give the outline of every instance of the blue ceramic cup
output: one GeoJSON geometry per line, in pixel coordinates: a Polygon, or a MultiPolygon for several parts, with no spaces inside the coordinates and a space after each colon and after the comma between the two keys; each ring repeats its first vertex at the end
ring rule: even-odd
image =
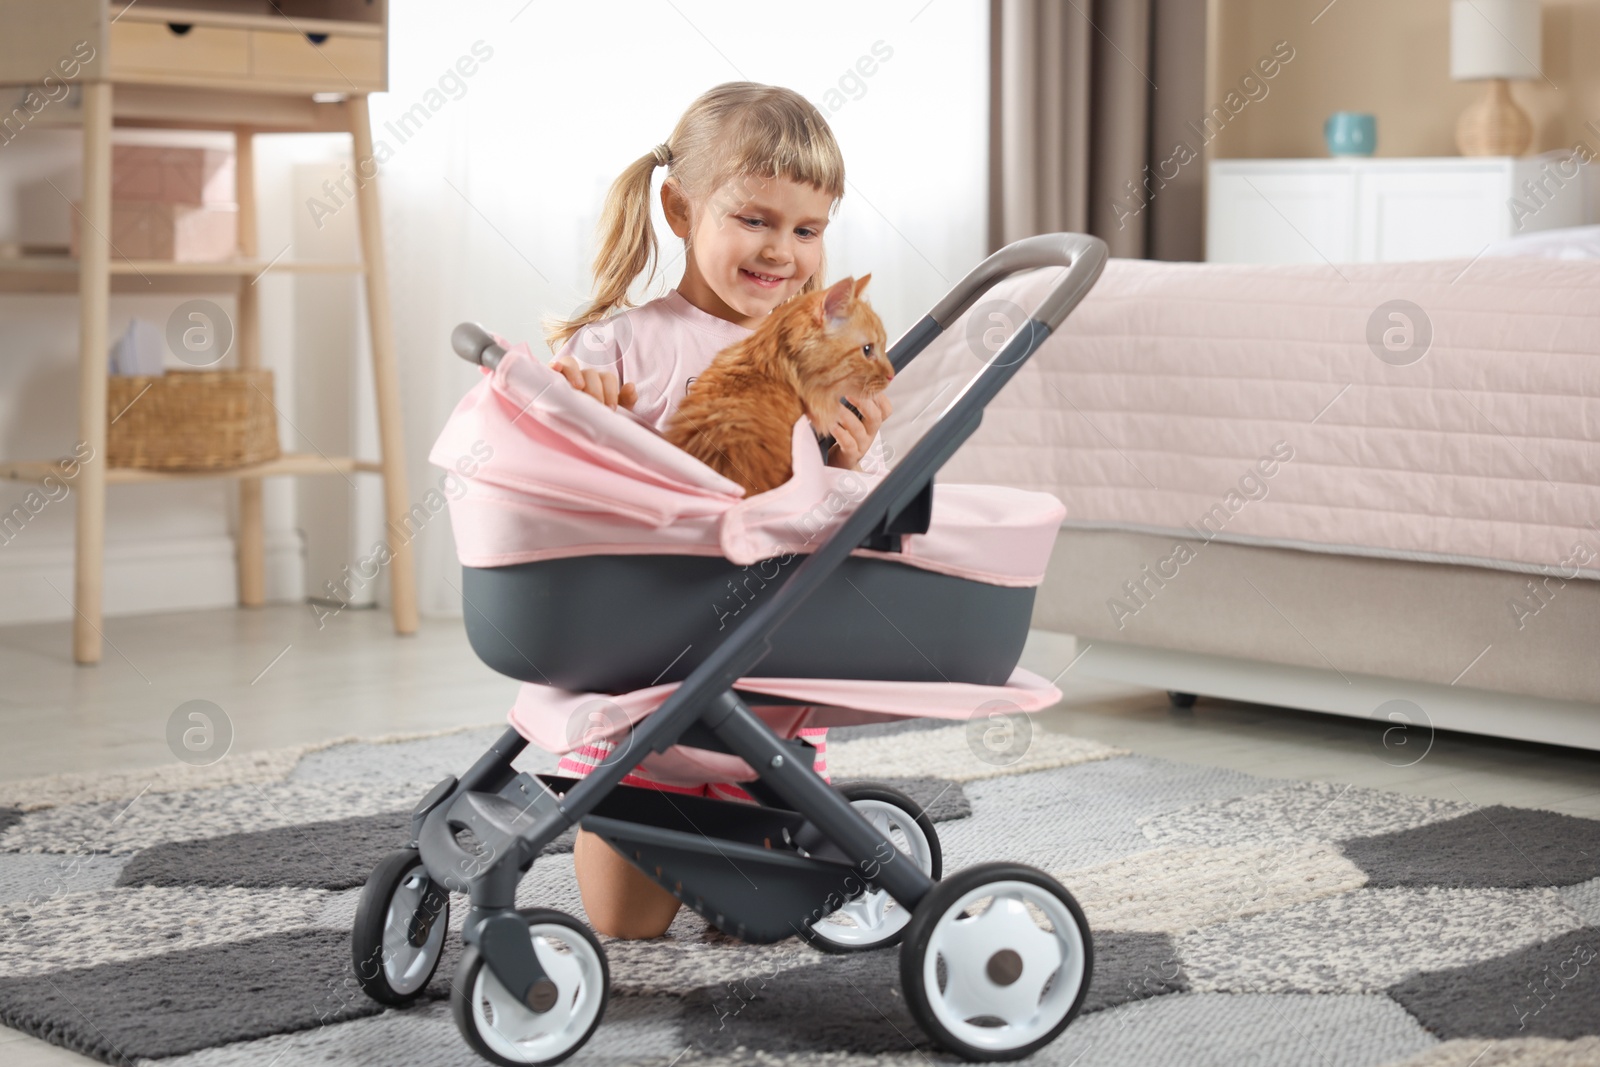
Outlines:
{"type": "Polygon", "coordinates": [[[1324,134],[1330,155],[1339,156],[1372,156],[1376,147],[1376,118],[1370,114],[1350,112],[1336,112],[1325,121],[1324,134]]]}

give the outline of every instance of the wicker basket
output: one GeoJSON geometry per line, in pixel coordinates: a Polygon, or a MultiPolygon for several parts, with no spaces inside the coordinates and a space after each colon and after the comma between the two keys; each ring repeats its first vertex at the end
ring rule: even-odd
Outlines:
{"type": "Polygon", "coordinates": [[[273,395],[273,378],[271,370],[180,370],[158,376],[113,376],[108,379],[108,466],[160,470],[222,470],[273,460],[280,455],[273,395]]]}

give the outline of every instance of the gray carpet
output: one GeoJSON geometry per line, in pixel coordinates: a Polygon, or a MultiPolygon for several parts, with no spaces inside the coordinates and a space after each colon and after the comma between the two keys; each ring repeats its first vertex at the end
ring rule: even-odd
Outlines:
{"type": "MultiPolygon", "coordinates": [[[[1321,783],[1285,782],[1130,755],[1095,743],[1042,734],[1020,764],[998,768],[969,755],[961,726],[835,730],[828,756],[839,781],[895,769],[894,783],[931,806],[951,870],[994,858],[1030,863],[1058,875],[1079,898],[1095,930],[1096,971],[1081,1017],[1032,1063],[1088,1066],[1317,1063],[1332,1067],[1451,1067],[1600,1063],[1600,822],[1546,812],[1430,800],[1321,783]]],[[[383,1010],[363,997],[349,970],[348,931],[366,872],[402,838],[408,808],[438,777],[464,769],[501,731],[491,728],[417,740],[342,744],[288,760],[275,780],[163,783],[160,773],[122,797],[90,796],[0,809],[0,1021],[109,1063],[209,1067],[287,1064],[480,1064],[456,1033],[445,998],[459,949],[453,937],[427,999],[407,1011],[383,1010]]],[[[914,1025],[899,993],[897,952],[830,958],[796,941],[756,947],[727,938],[685,909],[663,939],[606,943],[614,989],[604,1023],[572,1064],[885,1064],[908,1067],[950,1062],[914,1025]]],[[[519,902],[583,914],[573,880],[569,836],[549,847],[519,888],[519,902]]],[[[530,753],[527,770],[553,770],[553,759],[530,753]]]]}

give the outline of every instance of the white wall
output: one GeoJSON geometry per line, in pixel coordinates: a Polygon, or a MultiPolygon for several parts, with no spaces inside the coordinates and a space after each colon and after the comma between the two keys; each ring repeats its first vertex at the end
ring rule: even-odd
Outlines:
{"type": "MultiPolygon", "coordinates": [[[[448,354],[448,331],[462,319],[479,319],[510,338],[537,340],[541,315],[568,312],[587,296],[594,226],[605,187],[624,166],[667,137],[688,102],[711,85],[739,78],[787,85],[807,95],[828,117],[846,157],[849,188],[827,238],[831,277],[873,272],[873,300],[893,337],[912,324],[985,252],[987,6],[979,0],[861,4],[819,0],[800,9],[683,0],[671,6],[621,0],[581,5],[508,2],[454,6],[398,0],[392,5],[391,92],[372,98],[376,138],[390,147],[382,186],[400,363],[411,499],[439,483],[425,456],[441,424],[478,373],[448,354]],[[472,75],[432,99],[428,92],[479,42],[493,53],[472,75]],[[403,140],[387,125],[414,106],[442,100],[425,125],[403,140]],[[855,68],[875,47],[891,53],[867,78],[855,68]]],[[[277,371],[284,448],[307,449],[302,433],[324,451],[376,455],[362,307],[355,281],[264,278],[263,360],[277,371]]],[[[107,611],[117,613],[233,603],[230,482],[114,488],[109,505],[107,611]]],[[[75,437],[75,299],[0,296],[0,453],[34,458],[70,451],[75,437]]],[[[318,591],[383,534],[375,478],[363,476],[356,491],[337,478],[268,482],[270,596],[293,600],[318,591]]],[[[309,200],[346,157],[347,139],[320,135],[257,139],[262,255],[330,256],[352,238],[353,210],[318,219],[309,200]]],[[[38,580],[41,573],[70,595],[71,515],[69,506],[48,509],[0,553],[0,621],[68,617],[69,605],[38,580]]],[[[0,151],[0,242],[16,237],[18,185],[71,166],[75,137],[34,128],[0,151]]],[[[422,608],[429,613],[459,613],[454,545],[442,516],[424,528],[417,542],[422,608]]],[[[161,322],[182,297],[117,297],[112,301],[112,336],[135,314],[161,322]]],[[[26,487],[0,482],[0,507],[8,508],[26,487]]],[[[680,262],[646,294],[647,300],[678,280],[680,262]]],[[[679,245],[660,224],[668,260],[679,245]]]]}

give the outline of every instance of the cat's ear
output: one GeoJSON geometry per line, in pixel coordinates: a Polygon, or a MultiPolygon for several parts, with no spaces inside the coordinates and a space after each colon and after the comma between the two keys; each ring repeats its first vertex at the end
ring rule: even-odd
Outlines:
{"type": "Polygon", "coordinates": [[[854,295],[854,280],[848,277],[836,283],[827,290],[819,307],[817,324],[825,326],[836,326],[847,318],[847,312],[854,295]]]}
{"type": "Polygon", "coordinates": [[[872,276],[869,274],[862,277],[854,283],[853,297],[859,298],[862,292],[872,276]]]}

